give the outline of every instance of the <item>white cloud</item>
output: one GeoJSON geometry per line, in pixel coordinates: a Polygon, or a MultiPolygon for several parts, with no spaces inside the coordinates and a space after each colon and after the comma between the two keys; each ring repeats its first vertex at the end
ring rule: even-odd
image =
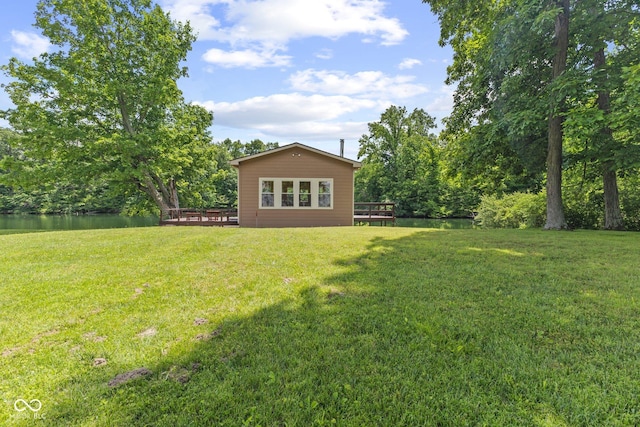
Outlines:
{"type": "Polygon", "coordinates": [[[298,93],[290,94],[279,94],[263,97],[255,97],[236,102],[219,102],[209,101],[198,103],[214,113],[214,134],[216,127],[243,129],[255,132],[256,137],[269,140],[274,137],[284,138],[282,142],[317,139],[321,140],[345,138],[357,140],[367,129],[367,122],[347,119],[340,121],[335,119],[373,109],[378,110],[382,107],[375,101],[351,98],[346,96],[303,95],[298,93]]]}
{"type": "Polygon", "coordinates": [[[398,66],[399,69],[410,69],[414,67],[415,66],[423,64],[420,60],[412,58],[405,58],[398,66]]]}
{"type": "Polygon", "coordinates": [[[453,100],[455,89],[453,86],[445,86],[447,85],[441,87],[438,91],[436,96],[432,100],[424,109],[431,114],[436,113],[449,113],[453,108],[453,100]]]}
{"type": "Polygon", "coordinates": [[[240,67],[251,68],[278,66],[289,66],[291,58],[290,56],[279,55],[274,52],[249,50],[224,51],[220,49],[213,48],[207,51],[202,57],[203,61],[226,68],[240,67]]]}
{"type": "MultiPolygon", "coordinates": [[[[216,128],[241,129],[252,132],[254,137],[271,141],[275,137],[282,141],[293,141],[302,139],[323,140],[344,138],[357,141],[361,135],[367,132],[367,123],[375,120],[390,105],[399,101],[429,92],[427,86],[413,83],[414,76],[389,76],[377,71],[369,71],[352,74],[336,71],[322,71],[310,69],[293,74],[290,78],[293,93],[254,97],[234,102],[219,102],[209,101],[197,103],[214,112],[214,134],[216,128]]],[[[445,99],[447,94],[443,92],[439,92],[445,99]]]]}
{"type": "Polygon", "coordinates": [[[316,52],[315,56],[320,59],[326,60],[334,58],[333,57],[333,51],[330,49],[325,49],[327,48],[323,49],[319,50],[321,51],[316,52]]]}
{"type": "Polygon", "coordinates": [[[323,93],[367,97],[386,97],[394,99],[407,99],[428,92],[428,86],[413,83],[415,76],[388,76],[379,71],[366,71],[350,74],[339,71],[331,71],[307,69],[293,74],[290,78],[290,82],[294,90],[316,93],[323,93]]]}
{"type": "MultiPolygon", "coordinates": [[[[264,135],[269,135],[278,138],[283,138],[282,143],[297,141],[322,140],[320,141],[335,140],[337,142],[343,138],[349,141],[357,141],[361,136],[367,132],[367,123],[363,122],[328,122],[306,121],[283,126],[279,126],[269,124],[259,128],[264,135]]],[[[338,148],[337,143],[335,148],[338,148]]]]}
{"type": "Polygon", "coordinates": [[[312,95],[308,96],[297,93],[277,94],[250,98],[242,101],[234,102],[218,102],[208,101],[199,104],[214,112],[215,120],[224,126],[255,127],[262,129],[266,126],[288,124],[309,121],[324,121],[334,119],[344,114],[355,112],[362,109],[373,108],[377,106],[376,102],[371,100],[357,99],[345,96],[334,96],[312,95]]]}
{"type": "Polygon", "coordinates": [[[335,39],[351,34],[360,34],[369,39],[374,38],[384,45],[392,45],[400,42],[409,34],[397,19],[384,16],[385,3],[380,0],[233,0],[164,0],[164,5],[174,18],[183,21],[189,20],[198,33],[201,40],[212,40],[229,43],[233,45],[245,45],[257,43],[272,47],[281,47],[286,45],[290,40],[317,36],[335,39]],[[212,14],[214,10],[220,15],[217,20],[212,14]]]}
{"type": "Polygon", "coordinates": [[[30,59],[37,57],[41,54],[46,52],[50,48],[50,43],[48,39],[37,34],[13,30],[12,29],[11,36],[13,41],[12,52],[23,58],[30,59]]]}
{"type": "Polygon", "coordinates": [[[173,19],[183,22],[189,21],[191,25],[201,38],[207,39],[220,25],[220,21],[214,16],[212,7],[217,4],[225,3],[223,1],[213,0],[163,0],[164,9],[168,11],[173,19]]]}
{"type": "MultiPolygon", "coordinates": [[[[224,67],[246,67],[251,68],[290,65],[290,57],[282,54],[292,40],[316,37],[335,39],[352,34],[360,34],[365,42],[376,41],[383,45],[399,44],[408,34],[398,19],[386,17],[384,13],[385,3],[381,0],[178,0],[163,0],[163,4],[173,18],[182,21],[189,21],[197,33],[199,40],[209,40],[230,45],[230,50],[212,49],[203,56],[205,61],[224,67]]],[[[322,59],[331,59],[332,51],[324,49],[315,56],[322,59]]]]}

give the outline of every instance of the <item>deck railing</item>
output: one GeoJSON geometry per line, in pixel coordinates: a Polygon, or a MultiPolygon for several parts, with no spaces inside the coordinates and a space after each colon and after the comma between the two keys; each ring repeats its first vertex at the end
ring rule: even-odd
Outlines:
{"type": "Polygon", "coordinates": [[[384,225],[386,225],[388,221],[395,226],[396,215],[395,217],[395,203],[391,202],[356,202],[354,205],[354,223],[370,223],[379,222],[384,225]]]}
{"type": "MultiPolygon", "coordinates": [[[[160,217],[159,225],[209,225],[213,226],[238,225],[238,213],[237,209],[229,208],[209,208],[203,209],[185,208],[164,210],[160,217]]],[[[395,203],[389,202],[358,202],[354,204],[354,224],[373,223],[379,223],[382,225],[389,223],[395,225],[396,218],[395,213],[395,203]]]]}
{"type": "Polygon", "coordinates": [[[234,225],[238,223],[237,213],[237,209],[227,208],[208,208],[204,209],[184,208],[178,209],[170,209],[162,212],[160,219],[160,225],[234,225]]]}

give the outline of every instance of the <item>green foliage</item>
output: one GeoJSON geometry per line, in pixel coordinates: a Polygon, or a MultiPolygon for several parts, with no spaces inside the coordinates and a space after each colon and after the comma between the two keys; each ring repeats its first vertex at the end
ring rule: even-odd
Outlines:
{"type": "MultiPolygon", "coordinates": [[[[565,203],[565,211],[569,227],[575,229],[602,229],[605,223],[604,212],[604,195],[602,182],[599,176],[599,170],[591,164],[580,164],[565,171],[563,199],[565,203]]],[[[640,179],[635,171],[618,177],[621,210],[626,228],[628,230],[640,231],[640,179]]]]}
{"type": "Polygon", "coordinates": [[[640,174],[637,172],[625,176],[621,179],[620,186],[620,200],[626,228],[629,230],[640,231],[640,174]]]}
{"type": "Polygon", "coordinates": [[[62,182],[52,186],[39,189],[26,190],[22,189],[12,190],[6,194],[0,194],[0,213],[59,214],[86,213],[119,213],[124,209],[125,201],[121,195],[112,193],[105,183],[101,186],[91,185],[80,186],[62,182]]]}
{"type": "Polygon", "coordinates": [[[369,123],[369,134],[361,137],[358,157],[363,158],[361,170],[356,174],[355,183],[356,201],[392,201],[396,203],[396,211],[399,216],[438,216],[440,212],[440,163],[441,149],[438,145],[436,137],[428,132],[435,127],[434,119],[421,109],[408,113],[405,107],[390,106],[381,116],[380,121],[369,123]]]}
{"type": "MultiPolygon", "coordinates": [[[[612,102],[614,107],[610,118],[611,122],[611,126],[615,133],[616,137],[621,144],[620,149],[613,153],[616,164],[623,170],[631,169],[636,171],[640,166],[640,117],[638,114],[638,109],[640,105],[640,64],[623,67],[621,76],[622,80],[622,86],[617,92],[612,102]]],[[[640,39],[640,33],[640,29],[635,29],[636,38],[640,39]]],[[[635,44],[640,45],[639,39],[635,44]]],[[[637,49],[640,53],[640,46],[639,45],[637,49]]]]}
{"type": "MultiPolygon", "coordinates": [[[[131,187],[113,187],[103,176],[82,182],[60,179],[56,182],[41,182],[30,179],[21,169],[29,167],[22,152],[14,147],[19,147],[20,136],[11,130],[0,129],[0,213],[54,213],[115,212],[131,215],[146,215],[157,213],[157,207],[148,197],[131,187]],[[8,139],[15,139],[12,144],[7,143],[8,139]]],[[[189,180],[185,180],[179,183],[183,195],[182,200],[183,206],[196,208],[217,207],[232,207],[237,205],[237,172],[228,164],[231,159],[278,147],[278,143],[264,143],[258,139],[245,143],[228,139],[216,144],[207,144],[201,152],[201,170],[189,180]]],[[[51,162],[40,167],[52,166],[51,162]]]]}
{"type": "Polygon", "coordinates": [[[543,226],[545,222],[545,198],[544,193],[533,194],[517,192],[499,197],[492,195],[487,195],[483,196],[477,211],[476,221],[483,227],[490,228],[539,228],[543,226]]]}
{"type": "Polygon", "coordinates": [[[5,88],[15,106],[1,114],[22,137],[20,143],[31,179],[40,182],[55,182],[59,180],[82,181],[99,177],[124,194],[142,193],[160,209],[178,206],[178,191],[186,198],[196,193],[202,178],[212,166],[207,156],[209,139],[207,129],[211,123],[212,116],[201,107],[185,103],[176,82],[187,75],[186,69],[180,66],[195,39],[190,26],[176,22],[149,0],[87,0],[80,3],[68,0],[41,0],[36,9],[36,25],[58,50],[35,58],[31,64],[21,62],[14,58],[2,68],[11,81],[5,88]],[[47,167],[35,167],[44,161],[47,167]]]}
{"type": "Polygon", "coordinates": [[[21,148],[21,139],[19,135],[7,129],[0,129],[0,213],[73,213],[96,212],[121,212],[125,202],[124,196],[113,190],[104,179],[96,178],[80,182],[61,178],[54,182],[38,182],[28,175],[36,167],[42,173],[52,167],[52,163],[36,162],[27,160],[21,148]]]}
{"type": "Polygon", "coordinates": [[[616,183],[614,177],[628,168],[636,169],[640,158],[637,118],[640,88],[637,84],[637,59],[640,54],[639,32],[640,12],[635,1],[606,2],[602,0],[522,2],[449,2],[441,0],[424,0],[438,17],[441,28],[440,44],[450,44],[454,51],[454,63],[449,67],[447,82],[456,84],[453,113],[446,120],[447,128],[444,135],[452,168],[464,179],[474,182],[488,194],[508,193],[514,190],[537,192],[544,178],[542,172],[546,157],[551,211],[553,215],[551,222],[561,226],[560,167],[584,161],[593,163],[607,182],[602,209],[607,206],[607,227],[616,228],[620,225],[616,217],[616,183]],[[558,30],[569,27],[569,45],[565,52],[566,38],[558,30]],[[562,163],[561,145],[565,145],[570,158],[562,163]]]}
{"type": "Polygon", "coordinates": [[[214,206],[237,207],[237,172],[229,163],[230,160],[259,153],[268,150],[276,148],[280,145],[276,142],[269,142],[265,143],[259,139],[255,139],[247,143],[243,143],[239,140],[233,141],[228,138],[221,142],[213,144],[212,148],[214,155],[215,163],[218,167],[214,174],[210,176],[209,181],[211,185],[211,191],[205,199],[203,207],[210,206],[214,206]]]}
{"type": "Polygon", "coordinates": [[[459,180],[452,179],[444,181],[441,187],[441,193],[440,198],[441,204],[438,217],[461,218],[468,218],[474,216],[481,199],[481,193],[478,189],[463,183],[459,180]]]}
{"type": "Polygon", "coordinates": [[[448,179],[458,182],[457,186],[464,185],[475,189],[483,194],[494,194],[499,195],[519,191],[539,191],[543,186],[542,172],[529,170],[518,158],[515,152],[509,145],[505,136],[497,137],[492,126],[474,126],[466,133],[455,135],[447,131],[440,137],[444,141],[443,158],[443,172],[448,179]]]}

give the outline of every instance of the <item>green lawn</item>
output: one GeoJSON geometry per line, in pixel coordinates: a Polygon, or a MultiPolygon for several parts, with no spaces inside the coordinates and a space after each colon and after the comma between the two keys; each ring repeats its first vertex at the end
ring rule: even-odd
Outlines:
{"type": "Polygon", "coordinates": [[[599,426],[640,424],[640,233],[560,232],[505,230],[432,230],[384,227],[361,227],[264,230],[183,227],[0,234],[0,425],[167,426],[303,426],[324,425],[353,426],[446,425],[599,426]],[[151,373],[113,387],[108,384],[118,375],[143,367],[151,373]],[[32,412],[19,399],[29,402],[40,411],[32,412]]]}

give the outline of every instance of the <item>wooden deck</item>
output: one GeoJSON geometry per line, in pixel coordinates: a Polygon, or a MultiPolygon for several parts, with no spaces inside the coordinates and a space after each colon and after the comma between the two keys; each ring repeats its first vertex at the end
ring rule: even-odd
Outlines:
{"type": "Polygon", "coordinates": [[[199,226],[238,226],[238,219],[237,210],[224,208],[196,209],[184,208],[186,209],[172,209],[167,212],[163,212],[160,218],[160,225],[199,226]]]}
{"type": "MultiPolygon", "coordinates": [[[[199,209],[184,208],[182,209],[172,209],[163,213],[160,217],[159,225],[164,226],[238,226],[238,213],[236,209],[221,208],[199,209]]],[[[363,202],[354,204],[354,225],[379,223],[380,225],[395,224],[396,219],[395,214],[395,203],[363,202]]]]}
{"type": "Polygon", "coordinates": [[[367,224],[379,223],[386,226],[389,223],[394,226],[396,221],[395,210],[395,203],[387,202],[362,202],[358,203],[355,203],[354,210],[354,225],[369,223],[367,224]]]}

